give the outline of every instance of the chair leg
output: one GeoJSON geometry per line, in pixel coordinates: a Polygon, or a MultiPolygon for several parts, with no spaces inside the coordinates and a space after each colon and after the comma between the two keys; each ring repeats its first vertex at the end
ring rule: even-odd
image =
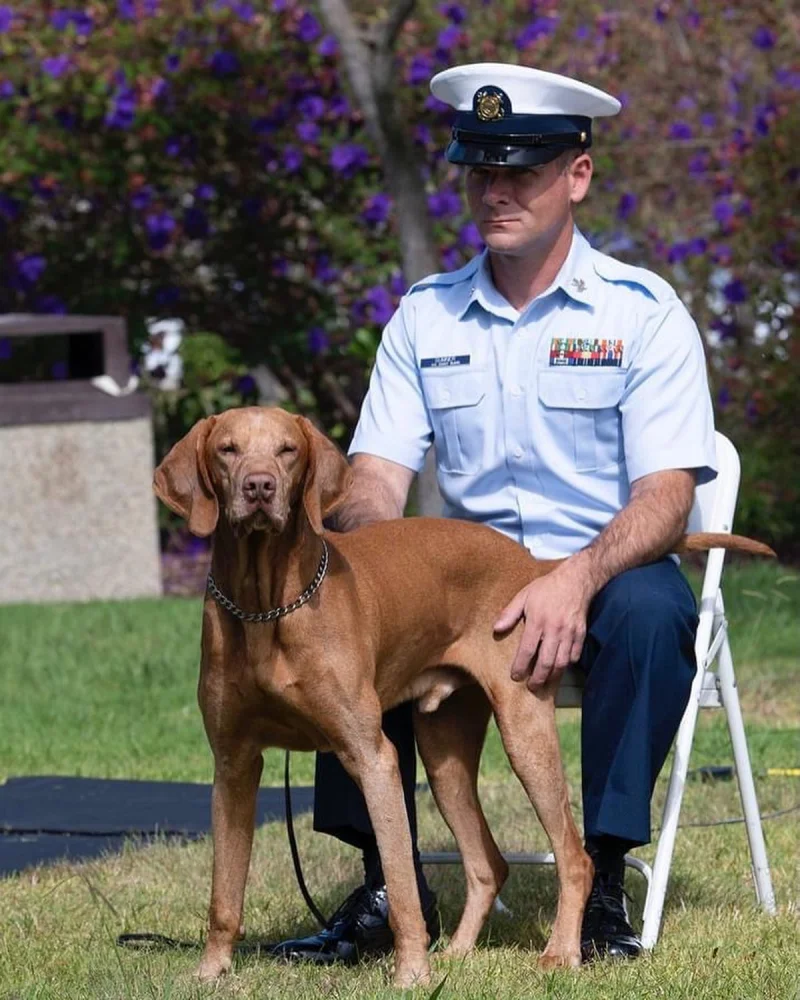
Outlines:
{"type": "Polygon", "coordinates": [[[733,751],[737,777],[751,855],[757,901],[768,914],[775,914],[776,906],[750,760],[728,638],[726,636],[719,652],[718,673],[721,696],[727,719],[733,751]]]}
{"type": "MultiPolygon", "coordinates": [[[[645,949],[652,949],[657,943],[678,825],[680,811],[699,708],[701,691],[705,670],[699,667],[695,678],[689,700],[676,738],[673,763],[671,771],[653,869],[652,879],[649,883],[644,912],[642,944],[645,949]]],[[[698,662],[703,663],[706,658],[698,656],[698,662]]],[[[708,635],[705,635],[705,649],[708,645],[708,635]]]]}

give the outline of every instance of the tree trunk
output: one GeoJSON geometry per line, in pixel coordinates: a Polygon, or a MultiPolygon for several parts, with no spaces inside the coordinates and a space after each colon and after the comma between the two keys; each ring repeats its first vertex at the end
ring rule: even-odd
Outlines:
{"type": "MultiPolygon", "coordinates": [[[[329,29],[337,37],[353,93],[364,116],[366,126],[375,144],[383,166],[388,192],[394,201],[400,241],[403,273],[409,285],[441,268],[428,214],[424,182],[410,135],[398,115],[395,97],[394,45],[399,32],[415,5],[415,0],[396,0],[385,20],[378,26],[368,42],[360,32],[346,0],[319,0],[319,7],[329,29]]],[[[421,514],[436,516],[441,515],[442,503],[436,480],[432,448],[425,466],[417,479],[417,506],[421,514]]]]}

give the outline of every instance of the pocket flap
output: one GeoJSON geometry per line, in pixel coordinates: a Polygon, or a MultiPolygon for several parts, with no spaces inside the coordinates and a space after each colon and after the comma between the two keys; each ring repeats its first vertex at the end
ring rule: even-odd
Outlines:
{"type": "Polygon", "coordinates": [[[430,408],[437,409],[472,406],[477,405],[485,395],[486,371],[470,371],[466,372],[440,373],[423,375],[422,380],[425,397],[430,408]]]}
{"type": "Polygon", "coordinates": [[[539,398],[544,405],[553,408],[586,409],[598,409],[615,407],[619,402],[625,387],[625,372],[584,371],[580,373],[550,370],[539,372],[539,398]]]}

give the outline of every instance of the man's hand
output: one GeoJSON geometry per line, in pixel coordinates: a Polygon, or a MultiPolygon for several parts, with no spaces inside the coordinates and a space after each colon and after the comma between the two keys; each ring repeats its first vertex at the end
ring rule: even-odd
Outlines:
{"type": "Polygon", "coordinates": [[[549,574],[533,581],[521,590],[501,613],[494,626],[495,631],[508,631],[521,617],[525,617],[525,626],[511,670],[511,678],[516,681],[525,681],[532,692],[551,679],[559,676],[568,665],[579,660],[585,638],[589,606],[595,592],[588,575],[580,565],[568,560],[549,574]]]}

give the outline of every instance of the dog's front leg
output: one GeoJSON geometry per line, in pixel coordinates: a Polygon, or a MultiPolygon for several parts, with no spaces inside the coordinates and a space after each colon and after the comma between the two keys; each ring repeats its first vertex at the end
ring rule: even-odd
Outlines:
{"type": "Polygon", "coordinates": [[[394,936],[395,954],[394,985],[403,988],[426,984],[431,979],[427,951],[429,940],[423,917],[413,861],[413,852],[408,819],[395,747],[381,730],[379,716],[375,721],[374,726],[365,732],[363,716],[357,724],[358,731],[347,747],[337,751],[340,760],[361,787],[375,834],[387,887],[390,925],[394,936]]]}
{"type": "Polygon", "coordinates": [[[211,980],[230,970],[233,949],[242,921],[245,884],[249,866],[255,822],[257,794],[263,763],[261,753],[252,751],[245,755],[238,751],[235,757],[220,753],[215,754],[215,770],[212,797],[213,872],[208,939],[196,974],[203,981],[211,980]]]}

